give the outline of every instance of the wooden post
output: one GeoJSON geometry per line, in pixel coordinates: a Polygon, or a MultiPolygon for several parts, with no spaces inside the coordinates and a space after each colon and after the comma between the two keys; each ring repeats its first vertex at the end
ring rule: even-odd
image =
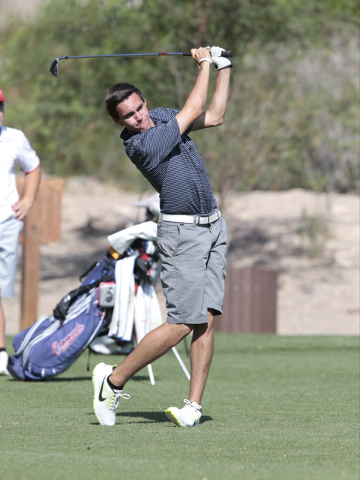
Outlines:
{"type": "Polygon", "coordinates": [[[226,333],[276,333],[277,297],[277,272],[259,268],[251,267],[238,269],[228,268],[225,284],[224,310],[223,315],[214,318],[214,331],[226,333]]]}
{"type": "MultiPolygon", "coordinates": [[[[29,212],[24,221],[24,227],[22,232],[19,237],[19,241],[23,246],[22,282],[20,327],[22,331],[32,325],[37,320],[38,291],[40,268],[40,245],[60,241],[61,215],[61,204],[64,181],[59,178],[47,178],[42,179],[34,202],[29,212]]],[[[24,178],[17,178],[17,188],[21,197],[21,193],[24,187],[24,178]]]]}
{"type": "Polygon", "coordinates": [[[40,226],[39,222],[41,205],[38,198],[36,198],[24,222],[23,235],[24,240],[23,253],[22,276],[21,303],[21,311],[20,326],[22,330],[33,324],[37,317],[38,289],[40,266],[40,226]]]}

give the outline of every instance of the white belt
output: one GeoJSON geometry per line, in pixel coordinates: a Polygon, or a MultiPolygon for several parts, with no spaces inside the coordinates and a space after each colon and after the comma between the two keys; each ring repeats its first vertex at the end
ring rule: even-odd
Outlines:
{"type": "Polygon", "coordinates": [[[203,216],[181,215],[176,215],[166,214],[160,213],[160,220],[180,223],[201,224],[199,225],[209,224],[215,221],[221,217],[221,211],[217,210],[209,216],[203,216]]]}

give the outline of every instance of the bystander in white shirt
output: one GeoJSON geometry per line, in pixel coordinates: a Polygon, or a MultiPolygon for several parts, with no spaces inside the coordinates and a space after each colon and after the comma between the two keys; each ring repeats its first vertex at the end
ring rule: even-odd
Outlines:
{"type": "Polygon", "coordinates": [[[17,129],[2,126],[0,133],[0,223],[4,222],[14,216],[14,212],[11,208],[12,205],[16,204],[19,199],[19,195],[16,188],[16,183],[14,165],[17,164],[26,175],[39,167],[40,161],[36,153],[31,147],[29,142],[23,132],[17,129]]]}

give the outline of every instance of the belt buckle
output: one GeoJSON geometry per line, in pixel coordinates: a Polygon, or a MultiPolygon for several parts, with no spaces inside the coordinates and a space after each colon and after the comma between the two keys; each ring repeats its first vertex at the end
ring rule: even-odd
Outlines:
{"type": "Polygon", "coordinates": [[[219,219],[220,217],[219,212],[217,209],[212,215],[214,216],[214,220],[212,221],[215,221],[219,219]]]}

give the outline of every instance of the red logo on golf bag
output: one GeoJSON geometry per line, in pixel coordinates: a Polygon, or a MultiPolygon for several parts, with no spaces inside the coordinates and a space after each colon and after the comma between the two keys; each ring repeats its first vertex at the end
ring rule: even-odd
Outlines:
{"type": "Polygon", "coordinates": [[[73,342],[80,334],[84,331],[85,327],[83,324],[76,324],[74,329],[64,338],[59,342],[53,342],[52,347],[53,354],[57,356],[64,352],[73,342]]]}

